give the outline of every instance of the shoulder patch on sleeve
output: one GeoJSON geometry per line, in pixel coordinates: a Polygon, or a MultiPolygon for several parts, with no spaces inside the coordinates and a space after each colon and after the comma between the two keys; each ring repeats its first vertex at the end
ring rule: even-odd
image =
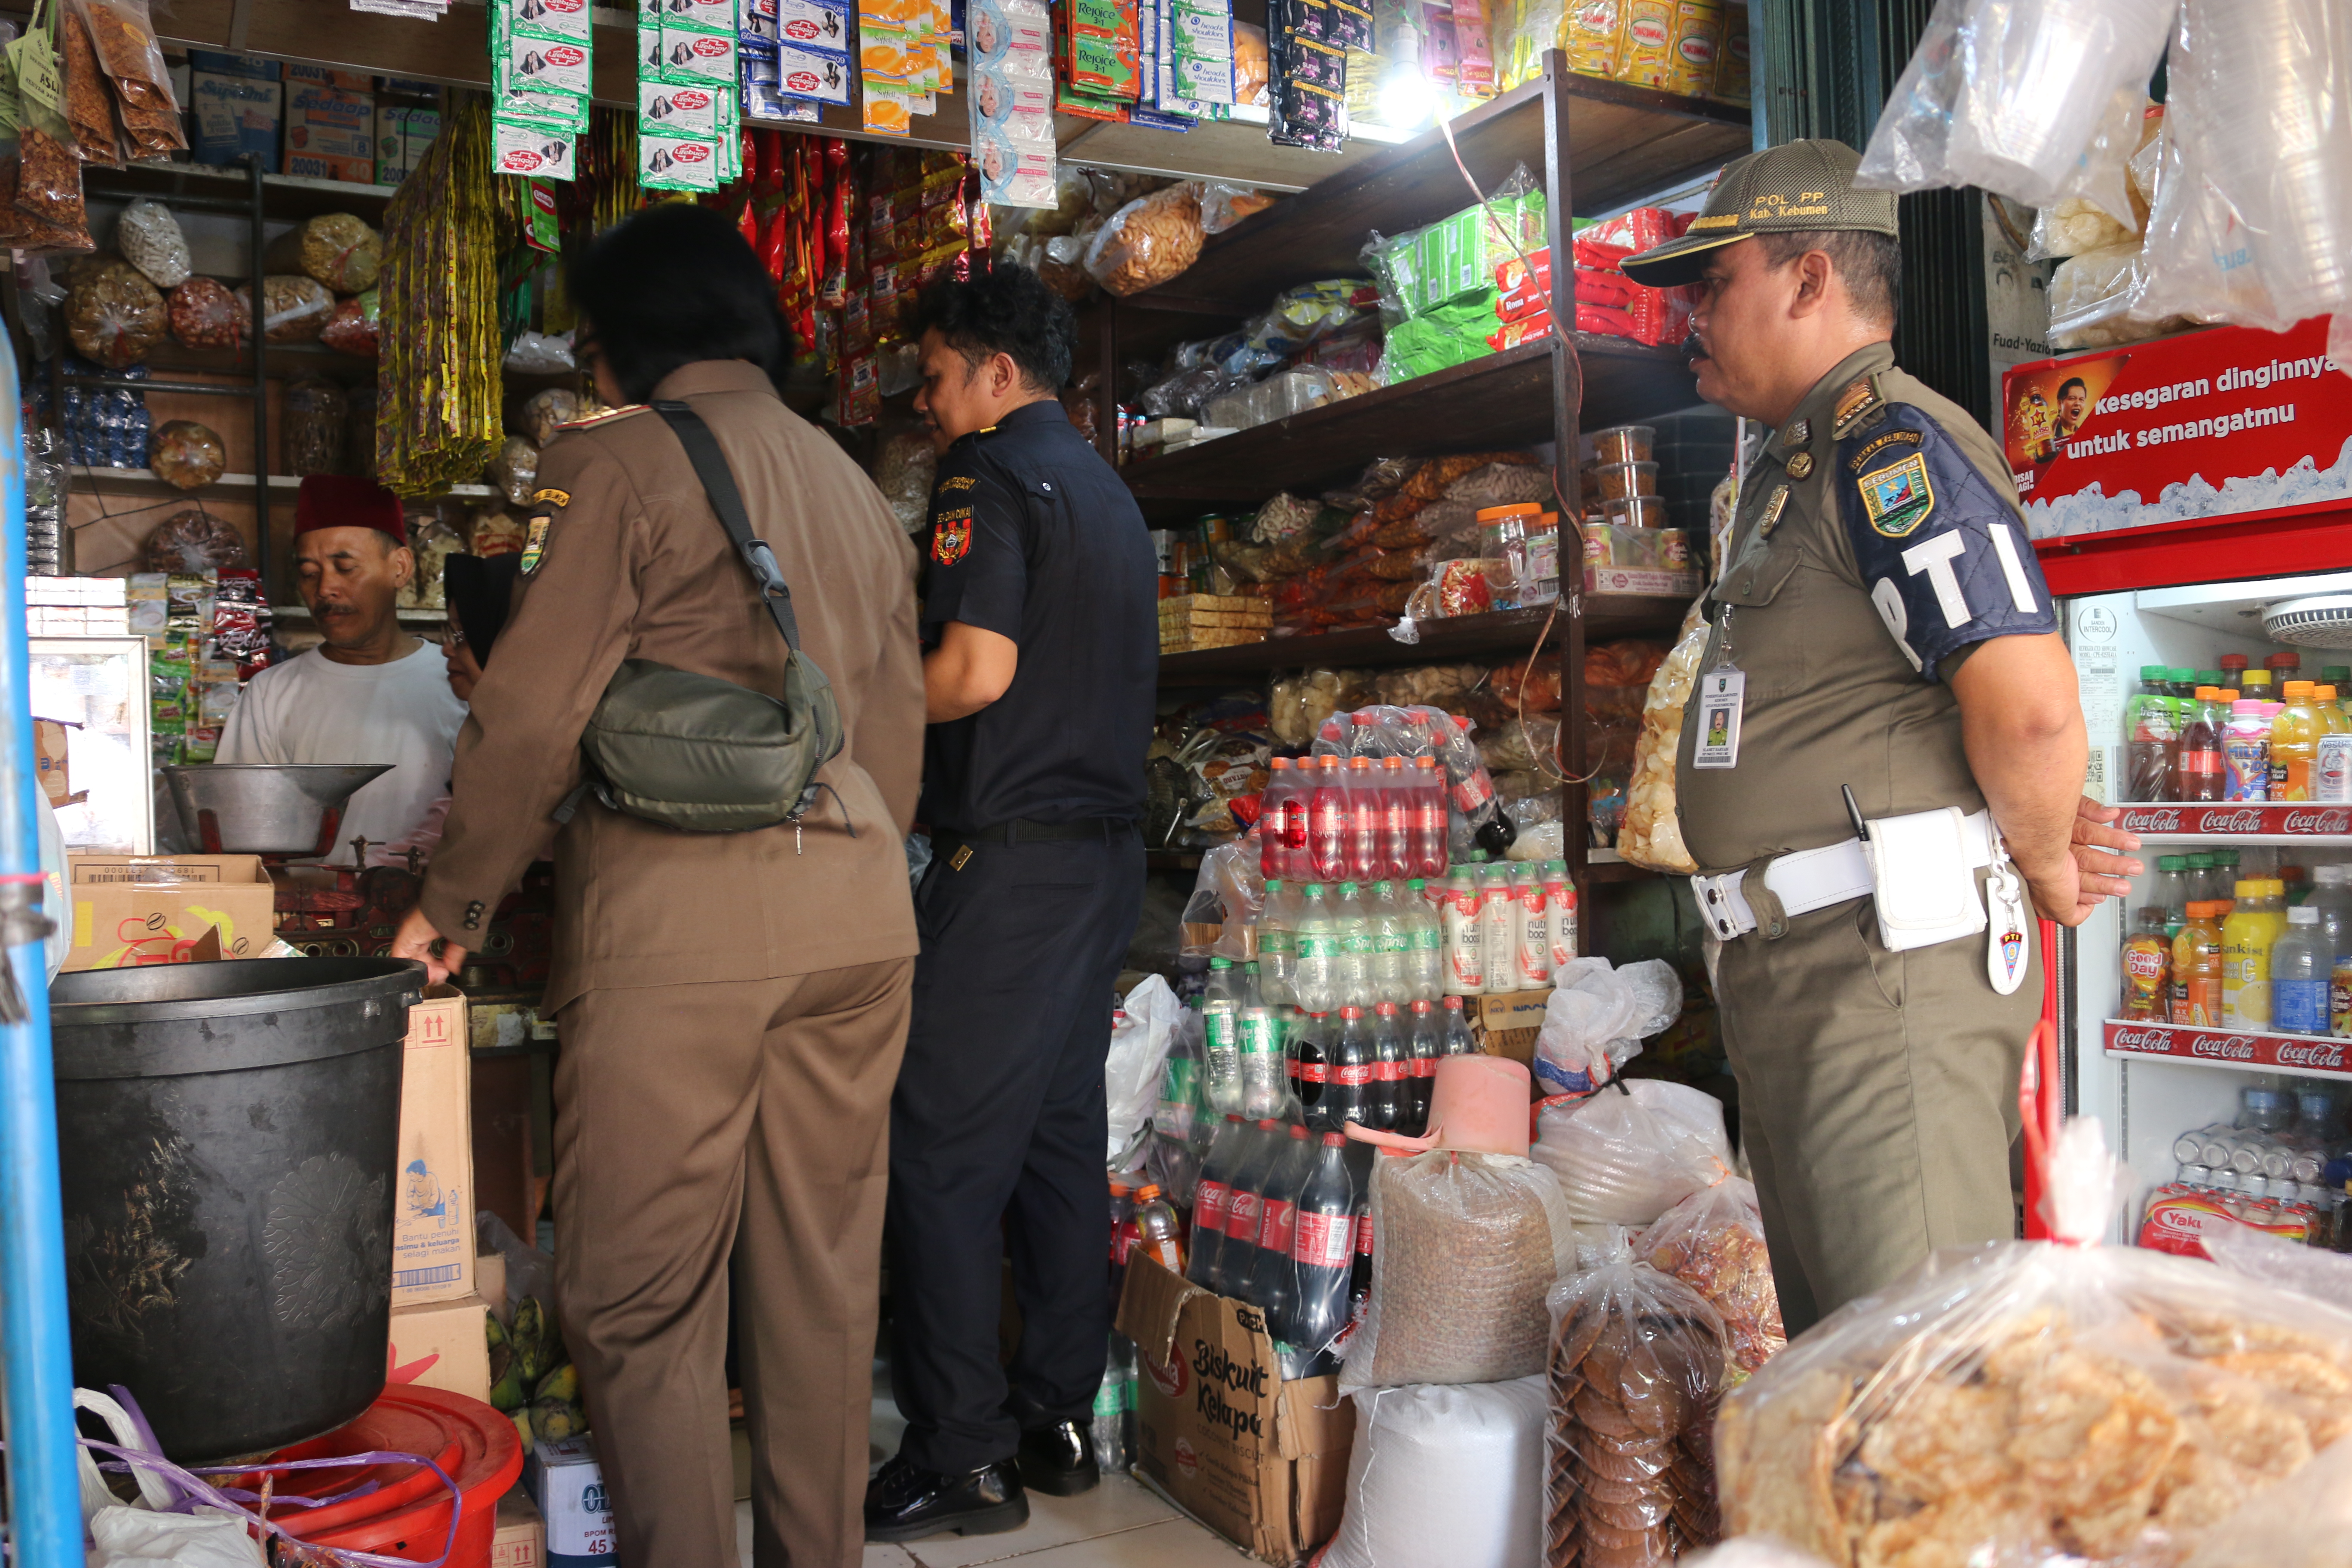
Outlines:
{"type": "Polygon", "coordinates": [[[942,566],[953,566],[968,553],[971,539],[971,508],[965,507],[952,510],[935,519],[935,528],[930,552],[933,560],[942,566]]]}
{"type": "Polygon", "coordinates": [[[974,476],[964,474],[955,474],[942,479],[939,481],[938,489],[942,491],[968,490],[974,488],[977,481],[974,476]]]}
{"type": "Polygon", "coordinates": [[[543,488],[535,491],[531,498],[531,505],[550,505],[560,508],[568,507],[572,498],[568,491],[554,488],[543,488]]]}
{"type": "Polygon", "coordinates": [[[1893,403],[1877,405],[1880,417],[1839,442],[1835,497],[1860,580],[1901,652],[1928,679],[1936,679],[1940,661],[1961,647],[2001,636],[2045,633],[2056,629],[2054,607],[2013,504],[1928,413],[1914,405],[1893,403]]]}

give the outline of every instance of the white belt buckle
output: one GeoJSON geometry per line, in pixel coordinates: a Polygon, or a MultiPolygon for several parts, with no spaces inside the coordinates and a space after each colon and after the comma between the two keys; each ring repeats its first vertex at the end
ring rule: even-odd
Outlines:
{"type": "Polygon", "coordinates": [[[1739,888],[1746,873],[1745,868],[1714,876],[1696,875],[1690,879],[1698,911],[1718,941],[1729,942],[1754,929],[1757,921],[1739,888]]]}

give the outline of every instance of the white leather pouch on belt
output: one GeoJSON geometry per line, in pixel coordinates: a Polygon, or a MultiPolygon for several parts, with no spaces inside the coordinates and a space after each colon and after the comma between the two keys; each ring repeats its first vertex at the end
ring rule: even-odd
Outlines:
{"type": "Polygon", "coordinates": [[[1984,858],[1972,855],[1966,816],[1956,807],[1871,821],[1865,848],[1874,877],[1874,900],[1882,942],[1889,951],[1905,951],[1976,934],[1984,930],[1988,920],[1977,886],[1975,869],[1984,858]]]}

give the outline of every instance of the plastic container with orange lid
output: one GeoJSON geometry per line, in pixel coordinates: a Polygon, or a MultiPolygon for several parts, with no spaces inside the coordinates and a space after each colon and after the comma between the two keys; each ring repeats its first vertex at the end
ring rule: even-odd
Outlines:
{"type": "Polygon", "coordinates": [[[1496,596],[1496,609],[1518,608],[1527,581],[1527,541],[1529,534],[1539,528],[1543,510],[1537,503],[1516,503],[1478,510],[1475,515],[1480,530],[1480,555],[1507,563],[1503,574],[1489,574],[1490,588],[1496,596]]]}

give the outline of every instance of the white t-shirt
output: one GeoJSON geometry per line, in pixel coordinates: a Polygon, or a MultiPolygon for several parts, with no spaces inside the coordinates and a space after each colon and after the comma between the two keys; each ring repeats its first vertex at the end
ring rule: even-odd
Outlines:
{"type": "Polygon", "coordinates": [[[378,847],[407,847],[429,816],[437,839],[438,815],[433,808],[448,792],[454,742],[468,711],[449,688],[442,649],[427,641],[408,656],[379,666],[331,662],[315,648],[260,673],[247,684],[224,729],[215,756],[218,763],[298,764],[391,763],[393,768],[355,793],[345,810],[332,862],[348,863],[350,839],[363,836],[371,842],[371,859],[383,863],[378,847]]]}

